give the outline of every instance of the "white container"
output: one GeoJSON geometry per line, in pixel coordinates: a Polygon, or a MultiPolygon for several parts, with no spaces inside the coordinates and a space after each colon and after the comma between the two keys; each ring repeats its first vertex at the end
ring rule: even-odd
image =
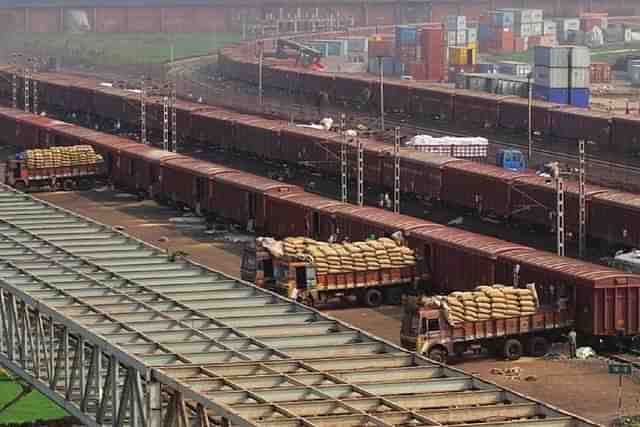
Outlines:
{"type": "Polygon", "coordinates": [[[447,30],[452,31],[457,31],[466,29],[467,22],[466,21],[466,16],[447,16],[446,21],[446,26],[447,30]]]}
{"type": "Polygon", "coordinates": [[[559,18],[554,20],[557,24],[558,30],[564,33],[571,30],[574,31],[578,31],[580,28],[580,18],[559,18]]]}
{"type": "Polygon", "coordinates": [[[535,50],[534,59],[535,66],[556,67],[561,67],[565,68],[570,66],[572,67],[581,68],[590,67],[591,63],[590,52],[589,48],[582,46],[561,46],[553,47],[537,46],[535,50]]]}
{"type": "Polygon", "coordinates": [[[458,32],[457,33],[457,38],[456,38],[458,47],[459,46],[465,46],[467,43],[467,35],[466,31],[460,31],[458,32]]]}
{"type": "Polygon", "coordinates": [[[469,43],[474,43],[478,41],[478,29],[476,28],[468,28],[466,31],[466,42],[469,43]]]}
{"type": "Polygon", "coordinates": [[[505,74],[522,77],[526,77],[532,70],[531,64],[520,62],[505,61],[498,63],[498,67],[499,73],[505,74]]]}
{"type": "Polygon", "coordinates": [[[557,33],[557,24],[555,21],[551,20],[544,20],[543,25],[543,35],[554,35],[554,37],[557,33]]]}
{"type": "Polygon", "coordinates": [[[590,68],[555,68],[540,66],[536,66],[534,72],[535,84],[546,87],[556,89],[570,88],[581,89],[590,87],[590,68]]]}

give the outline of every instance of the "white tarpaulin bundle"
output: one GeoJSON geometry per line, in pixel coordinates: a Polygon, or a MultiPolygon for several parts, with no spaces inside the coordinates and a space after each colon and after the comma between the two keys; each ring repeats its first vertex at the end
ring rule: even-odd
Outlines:
{"type": "Polygon", "coordinates": [[[482,137],[453,137],[449,136],[439,137],[433,137],[429,135],[417,135],[408,141],[406,145],[419,151],[459,158],[487,158],[488,140],[482,137]]]}

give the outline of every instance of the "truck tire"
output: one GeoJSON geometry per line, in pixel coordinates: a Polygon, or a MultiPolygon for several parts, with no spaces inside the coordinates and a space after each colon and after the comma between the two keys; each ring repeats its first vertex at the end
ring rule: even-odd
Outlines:
{"type": "Polygon", "coordinates": [[[522,356],[523,352],[523,348],[522,344],[519,340],[515,339],[507,339],[504,344],[502,353],[505,359],[510,360],[518,360],[522,356]]]}
{"type": "Polygon", "coordinates": [[[16,181],[13,186],[15,189],[21,192],[25,192],[26,190],[26,185],[24,181],[16,181]]]}
{"type": "Polygon", "coordinates": [[[428,358],[434,361],[441,363],[446,364],[448,357],[448,353],[446,349],[441,347],[435,347],[431,349],[430,349],[427,355],[428,358]]]}
{"type": "Polygon", "coordinates": [[[69,179],[65,179],[63,182],[62,187],[64,191],[72,191],[74,187],[74,183],[73,180],[69,179]]]}
{"type": "Polygon", "coordinates": [[[381,291],[377,289],[373,288],[374,289],[369,289],[364,292],[363,296],[363,300],[365,305],[372,308],[377,307],[381,304],[383,299],[381,291]]]}
{"type": "Polygon", "coordinates": [[[533,337],[528,341],[527,346],[527,355],[534,357],[541,357],[547,354],[549,347],[549,341],[544,337],[536,336],[538,337],[533,337]]]}

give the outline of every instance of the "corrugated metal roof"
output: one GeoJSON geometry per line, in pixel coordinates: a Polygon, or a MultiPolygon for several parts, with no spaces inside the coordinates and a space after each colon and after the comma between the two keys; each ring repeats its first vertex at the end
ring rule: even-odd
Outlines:
{"type": "Polygon", "coordinates": [[[471,161],[466,161],[462,162],[457,162],[446,165],[448,169],[454,169],[473,174],[479,174],[483,176],[489,176],[497,179],[504,180],[514,179],[523,176],[527,176],[528,173],[516,172],[495,166],[471,161]]]}
{"type": "Polygon", "coordinates": [[[457,370],[437,364],[305,306],[195,264],[183,261],[171,262],[166,253],[104,225],[77,216],[1,186],[0,193],[0,271],[3,292],[38,300],[37,310],[64,316],[67,325],[81,331],[84,340],[125,355],[168,388],[186,393],[219,415],[233,419],[234,425],[292,427],[364,426],[372,424],[382,427],[476,423],[480,427],[516,426],[582,426],[596,425],[457,370]],[[487,421],[499,413],[501,422],[487,421]]]}

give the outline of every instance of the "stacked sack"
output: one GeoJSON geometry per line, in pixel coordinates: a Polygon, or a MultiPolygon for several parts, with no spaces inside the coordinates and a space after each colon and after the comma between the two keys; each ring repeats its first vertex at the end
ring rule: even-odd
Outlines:
{"type": "Polygon", "coordinates": [[[465,321],[479,321],[491,319],[502,319],[533,314],[537,311],[539,304],[534,284],[529,284],[526,289],[518,289],[501,285],[487,286],[479,286],[472,292],[454,292],[442,299],[448,321],[453,324],[465,321]]]}
{"type": "Polygon", "coordinates": [[[65,167],[95,164],[104,161],[100,155],[96,154],[92,147],[88,145],[71,146],[55,147],[48,149],[39,149],[27,150],[24,156],[28,169],[52,168],[59,167],[65,167]]]}
{"type": "Polygon", "coordinates": [[[283,240],[284,255],[301,259],[307,259],[314,264],[318,273],[332,273],[375,270],[393,268],[398,268],[415,265],[416,259],[414,252],[409,248],[399,246],[394,240],[387,238],[362,242],[329,244],[302,237],[291,237],[283,240]]]}

